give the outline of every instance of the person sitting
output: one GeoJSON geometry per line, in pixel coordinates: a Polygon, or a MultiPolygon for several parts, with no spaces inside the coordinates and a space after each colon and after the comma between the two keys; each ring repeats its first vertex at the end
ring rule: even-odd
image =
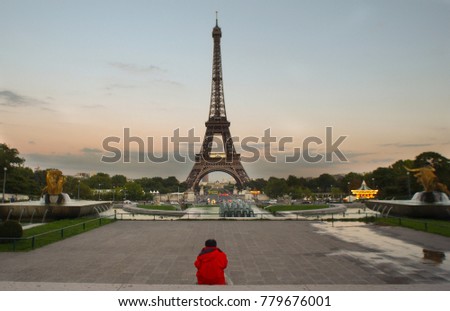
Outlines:
{"type": "Polygon", "coordinates": [[[227,255],[223,251],[217,247],[217,242],[213,239],[208,239],[205,243],[205,247],[201,251],[196,260],[194,264],[197,269],[198,269],[196,274],[197,278],[197,284],[202,285],[226,285],[224,271],[227,267],[228,263],[227,255]]]}

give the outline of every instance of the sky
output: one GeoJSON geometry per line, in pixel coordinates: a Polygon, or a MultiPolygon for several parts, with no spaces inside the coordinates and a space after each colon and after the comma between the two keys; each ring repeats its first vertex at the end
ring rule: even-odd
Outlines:
{"type": "MultiPolygon", "coordinates": [[[[256,138],[251,150],[268,151],[277,159],[274,163],[263,157],[243,163],[250,178],[286,177],[290,174],[312,178],[324,173],[368,172],[401,159],[412,159],[422,152],[434,151],[450,158],[450,39],[450,0],[348,0],[212,1],[152,0],[100,1],[0,0],[0,141],[18,150],[30,168],[59,168],[66,174],[105,172],[130,177],[174,176],[184,181],[193,165],[193,161],[175,162],[171,140],[177,128],[181,136],[187,136],[191,128],[202,141],[209,110],[213,44],[211,33],[218,12],[218,23],[222,30],[221,46],[226,110],[232,135],[242,140],[247,137],[256,138]],[[167,153],[169,160],[158,164],[146,158],[139,163],[138,155],[146,153],[151,144],[156,154],[167,153]],[[129,163],[122,158],[113,164],[101,161],[115,154],[110,150],[130,151],[129,163]],[[308,151],[305,157],[286,163],[295,148],[308,151]],[[276,141],[264,149],[262,138],[268,129],[276,141]],[[126,143],[125,132],[144,141],[143,148],[136,143],[126,143]],[[161,151],[163,137],[168,137],[169,150],[161,151]],[[284,137],[286,142],[283,147],[279,143],[284,137]],[[327,135],[327,128],[331,128],[332,135],[327,135]]],[[[244,156],[249,152],[234,144],[244,156]]],[[[197,142],[195,152],[201,148],[197,142]]]]}

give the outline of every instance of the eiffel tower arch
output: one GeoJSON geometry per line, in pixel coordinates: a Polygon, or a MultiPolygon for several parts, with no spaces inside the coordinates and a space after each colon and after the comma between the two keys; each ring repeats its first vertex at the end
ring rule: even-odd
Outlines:
{"type": "Polygon", "coordinates": [[[206,130],[200,153],[196,154],[194,165],[186,181],[188,188],[196,188],[203,177],[209,173],[218,171],[226,173],[234,178],[239,189],[242,189],[244,183],[250,180],[241,162],[240,154],[236,153],[230,132],[230,123],[227,119],[224,96],[222,71],[221,52],[220,42],[222,35],[221,29],[218,25],[218,21],[216,17],[216,24],[212,31],[212,35],[214,44],[213,53],[213,61],[211,91],[211,97],[208,121],[205,122],[206,130]],[[223,151],[218,153],[213,152],[213,145],[215,136],[222,140],[223,151]]]}

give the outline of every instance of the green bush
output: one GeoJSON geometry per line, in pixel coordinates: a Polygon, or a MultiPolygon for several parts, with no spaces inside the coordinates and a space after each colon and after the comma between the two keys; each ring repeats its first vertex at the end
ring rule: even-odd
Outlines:
{"type": "Polygon", "coordinates": [[[1,237],[0,243],[2,242],[6,243],[11,241],[6,238],[18,238],[22,237],[23,233],[23,229],[20,223],[16,221],[7,221],[0,223],[0,239],[1,237]]]}

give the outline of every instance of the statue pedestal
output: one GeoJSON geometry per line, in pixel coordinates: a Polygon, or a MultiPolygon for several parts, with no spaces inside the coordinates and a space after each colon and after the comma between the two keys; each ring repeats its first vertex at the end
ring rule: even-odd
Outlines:
{"type": "Polygon", "coordinates": [[[427,203],[432,203],[436,202],[435,196],[433,192],[423,192],[421,196],[421,201],[427,203]]]}
{"type": "Polygon", "coordinates": [[[59,194],[55,195],[51,194],[45,194],[44,197],[45,203],[48,204],[61,204],[71,200],[66,200],[65,194],[59,194]]]}
{"type": "Polygon", "coordinates": [[[59,203],[58,200],[60,200],[60,196],[58,195],[49,195],[48,198],[49,202],[54,204],[59,203]]]}

